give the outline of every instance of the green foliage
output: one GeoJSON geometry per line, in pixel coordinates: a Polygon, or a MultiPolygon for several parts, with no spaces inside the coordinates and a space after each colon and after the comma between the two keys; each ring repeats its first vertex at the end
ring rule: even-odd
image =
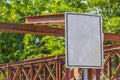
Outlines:
{"type": "Polygon", "coordinates": [[[26,34],[23,39],[24,47],[24,51],[22,55],[21,54],[21,59],[28,58],[32,58],[41,53],[41,48],[43,44],[39,41],[43,38],[41,36],[37,36],[29,34],[26,34]]]}
{"type": "Polygon", "coordinates": [[[50,52],[52,56],[53,55],[63,54],[65,51],[65,39],[62,37],[46,36],[48,37],[42,37],[44,38],[40,41],[43,43],[44,43],[44,45],[41,50],[42,50],[43,54],[44,53],[50,54],[50,52]],[[47,50],[48,52],[49,53],[46,52],[47,50]]]}
{"type": "MultiPolygon", "coordinates": [[[[53,14],[58,13],[71,12],[88,13],[101,14],[103,17],[103,23],[104,31],[110,33],[120,33],[120,4],[119,0],[73,0],[75,1],[71,0],[1,0],[0,5],[0,22],[19,23],[24,23],[25,21],[24,17],[27,16],[37,15],[46,14],[53,14]]],[[[37,58],[35,57],[47,56],[56,55],[65,53],[65,40],[63,37],[43,36],[32,35],[28,34],[24,35],[11,33],[6,33],[0,32],[0,63],[4,63],[22,60],[24,59],[37,58]]],[[[64,26],[60,26],[58,27],[62,27],[64,26]]]]}
{"type": "Polygon", "coordinates": [[[5,63],[14,61],[18,61],[20,57],[19,55],[23,52],[23,46],[24,46],[22,42],[22,38],[25,36],[22,35],[10,33],[6,33],[0,32],[0,47],[1,45],[0,50],[0,63],[5,63]]]}

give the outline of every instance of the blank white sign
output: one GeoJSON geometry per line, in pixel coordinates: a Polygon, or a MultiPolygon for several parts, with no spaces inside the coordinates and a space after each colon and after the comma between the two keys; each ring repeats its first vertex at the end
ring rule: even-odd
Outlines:
{"type": "Polygon", "coordinates": [[[65,16],[65,23],[66,27],[65,25],[66,42],[66,66],[69,67],[87,68],[102,68],[103,56],[103,41],[102,36],[103,38],[102,29],[102,25],[101,27],[102,23],[101,16],[97,15],[84,14],[72,13],[66,13],[65,16]]]}

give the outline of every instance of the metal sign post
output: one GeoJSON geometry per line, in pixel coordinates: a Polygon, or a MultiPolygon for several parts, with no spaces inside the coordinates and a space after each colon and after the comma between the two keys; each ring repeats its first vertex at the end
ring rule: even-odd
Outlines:
{"type": "Polygon", "coordinates": [[[83,79],[86,80],[88,80],[88,69],[84,69],[84,74],[82,75],[84,75],[83,79]]]}

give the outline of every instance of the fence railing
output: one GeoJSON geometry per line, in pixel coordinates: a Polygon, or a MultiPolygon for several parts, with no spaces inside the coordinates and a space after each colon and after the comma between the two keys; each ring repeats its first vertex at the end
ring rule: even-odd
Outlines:
{"type": "MultiPolygon", "coordinates": [[[[62,55],[55,56],[49,57],[41,58],[29,60],[25,60],[20,62],[16,62],[7,64],[4,64],[0,65],[1,80],[70,80],[74,78],[76,80],[78,79],[83,80],[84,72],[84,70],[83,69],[73,68],[75,69],[70,69],[65,67],[65,56],[64,54],[62,55]]],[[[106,80],[119,80],[120,78],[120,60],[119,62],[120,56],[120,45],[113,45],[109,46],[105,46],[104,49],[104,66],[103,70],[99,69],[88,69],[88,76],[89,80],[103,80],[103,77],[106,80]]]]}
{"type": "Polygon", "coordinates": [[[106,46],[104,51],[105,53],[104,58],[105,56],[104,66],[104,70],[103,68],[104,72],[104,75],[103,75],[106,80],[120,80],[120,44],[118,44],[116,45],[106,46]]]}

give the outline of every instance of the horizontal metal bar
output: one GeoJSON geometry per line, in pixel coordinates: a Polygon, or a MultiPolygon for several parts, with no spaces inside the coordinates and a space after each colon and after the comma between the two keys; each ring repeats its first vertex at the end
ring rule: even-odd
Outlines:
{"type": "MultiPolygon", "coordinates": [[[[62,55],[56,56],[47,57],[34,59],[30,60],[26,60],[18,62],[14,62],[9,64],[9,67],[14,67],[24,65],[36,64],[44,62],[51,62],[52,61],[53,62],[59,59],[62,60],[66,59],[65,58],[65,55],[63,53],[62,55]]],[[[0,64],[0,68],[7,68],[7,64],[0,64]]]]}
{"type": "Polygon", "coordinates": [[[120,44],[113,44],[115,45],[110,45],[104,46],[104,55],[110,54],[107,52],[113,51],[120,50],[120,44]]]}
{"type": "MultiPolygon", "coordinates": [[[[34,34],[43,35],[58,36],[65,36],[65,32],[64,29],[58,28],[54,28],[46,26],[42,26],[33,24],[16,24],[4,23],[0,23],[0,31],[9,32],[17,33],[26,34],[34,34]]],[[[120,34],[114,34],[104,33],[104,37],[105,41],[120,41],[120,34]]]]}
{"type": "Polygon", "coordinates": [[[33,24],[16,24],[4,23],[0,23],[0,31],[9,32],[15,33],[28,34],[33,34],[44,35],[57,36],[63,36],[64,34],[64,30],[59,28],[54,28],[46,26],[37,25],[33,24]]]}
{"type": "Polygon", "coordinates": [[[104,39],[107,41],[120,41],[120,34],[115,34],[105,33],[104,35],[104,39]]]}
{"type": "Polygon", "coordinates": [[[64,14],[48,14],[50,15],[46,15],[36,16],[27,16],[26,19],[26,23],[36,23],[47,22],[49,25],[50,22],[63,21],[64,21],[64,14]]]}
{"type": "MultiPolygon", "coordinates": [[[[55,24],[57,20],[57,24],[63,26],[64,24],[65,19],[65,15],[63,14],[50,14],[52,15],[48,15],[36,16],[32,16],[26,17],[26,23],[32,23],[45,25],[49,25],[50,26],[55,25],[55,24]]],[[[107,41],[120,41],[120,34],[113,34],[105,33],[104,35],[104,39],[107,41]]],[[[61,33],[63,34],[65,33],[61,33]]],[[[63,36],[64,36],[65,35],[63,35],[63,36]]]]}

